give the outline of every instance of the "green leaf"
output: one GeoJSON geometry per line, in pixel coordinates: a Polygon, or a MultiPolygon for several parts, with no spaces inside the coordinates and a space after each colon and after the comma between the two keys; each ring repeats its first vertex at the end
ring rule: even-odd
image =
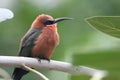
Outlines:
{"type": "Polygon", "coordinates": [[[120,38],[120,16],[103,16],[99,17],[101,16],[97,17],[98,16],[94,17],[91,17],[86,19],[87,22],[94,27],[99,30],[107,34],[115,37],[120,38]]]}

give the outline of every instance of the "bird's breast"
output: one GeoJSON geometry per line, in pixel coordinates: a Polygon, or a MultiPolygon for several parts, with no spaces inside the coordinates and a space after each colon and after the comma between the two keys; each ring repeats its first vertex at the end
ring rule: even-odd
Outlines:
{"type": "Polygon", "coordinates": [[[59,42],[59,36],[57,32],[57,29],[55,28],[49,27],[48,29],[47,27],[43,29],[41,34],[40,34],[36,40],[35,45],[33,48],[32,52],[34,57],[35,55],[37,57],[38,56],[42,56],[49,59],[53,52],[56,46],[59,42]]]}

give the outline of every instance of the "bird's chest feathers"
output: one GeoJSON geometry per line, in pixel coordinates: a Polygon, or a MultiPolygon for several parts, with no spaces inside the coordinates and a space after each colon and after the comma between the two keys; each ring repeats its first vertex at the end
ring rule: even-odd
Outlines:
{"type": "Polygon", "coordinates": [[[46,46],[52,45],[50,46],[58,44],[59,40],[59,37],[57,31],[51,28],[45,28],[47,29],[43,29],[42,32],[42,33],[38,38],[36,42],[36,43],[41,44],[41,42],[44,44],[48,45],[46,46]]]}
{"type": "Polygon", "coordinates": [[[52,28],[45,28],[47,29],[43,29],[41,34],[40,34],[36,40],[35,45],[33,49],[33,53],[37,55],[40,54],[51,54],[54,50],[54,49],[59,42],[59,38],[58,34],[56,30],[52,28]]]}

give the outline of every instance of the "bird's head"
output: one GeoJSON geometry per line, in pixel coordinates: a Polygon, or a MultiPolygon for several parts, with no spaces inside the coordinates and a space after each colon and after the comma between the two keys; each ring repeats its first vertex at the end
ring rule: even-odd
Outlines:
{"type": "Polygon", "coordinates": [[[66,17],[53,19],[53,17],[49,15],[41,14],[43,15],[40,15],[36,18],[32,24],[33,27],[40,28],[49,27],[57,23],[58,22],[65,20],[71,20],[73,18],[68,18],[66,17]]]}

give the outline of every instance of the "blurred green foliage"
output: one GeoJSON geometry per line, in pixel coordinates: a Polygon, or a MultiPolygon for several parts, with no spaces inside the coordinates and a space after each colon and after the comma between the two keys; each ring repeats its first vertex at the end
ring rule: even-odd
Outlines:
{"type": "MultiPolygon", "coordinates": [[[[84,20],[85,18],[93,16],[118,16],[120,13],[120,1],[118,0],[91,0],[93,1],[87,0],[68,0],[64,1],[60,4],[55,7],[50,9],[45,7],[40,7],[36,6],[34,2],[30,3],[30,0],[19,0],[14,2],[11,9],[14,13],[15,14],[14,19],[5,21],[5,22],[0,23],[0,55],[12,55],[16,56],[18,51],[19,43],[21,38],[27,31],[32,23],[33,20],[40,14],[47,14],[51,15],[55,18],[60,17],[70,17],[74,18],[74,20],[62,22],[58,23],[58,30],[60,37],[60,43],[57,47],[52,58],[52,59],[66,61],[70,62],[76,65],[81,65],[88,66],[100,69],[106,70],[109,72],[109,76],[103,80],[120,80],[119,73],[120,75],[120,66],[119,64],[120,60],[119,55],[120,57],[120,39],[115,38],[99,32],[89,26],[84,20]]],[[[40,70],[43,73],[51,79],[49,80],[81,80],[88,80],[89,76],[84,75],[76,76],[72,76],[68,74],[61,72],[54,71],[40,70]]],[[[24,79],[22,80],[29,80],[33,79],[34,80],[38,80],[39,78],[38,76],[32,73],[30,73],[22,78],[24,79]]],[[[12,73],[13,69],[9,68],[5,68],[11,73],[12,73]]],[[[48,4],[46,5],[50,5],[52,4],[48,4]]],[[[41,4],[42,2],[42,0],[41,0],[41,4]]]]}
{"type": "Polygon", "coordinates": [[[103,32],[108,34],[109,35],[120,38],[120,26],[119,28],[120,22],[120,16],[103,16],[99,17],[101,16],[97,16],[95,17],[91,17],[86,19],[87,22],[92,25],[97,29],[103,32]]]}

